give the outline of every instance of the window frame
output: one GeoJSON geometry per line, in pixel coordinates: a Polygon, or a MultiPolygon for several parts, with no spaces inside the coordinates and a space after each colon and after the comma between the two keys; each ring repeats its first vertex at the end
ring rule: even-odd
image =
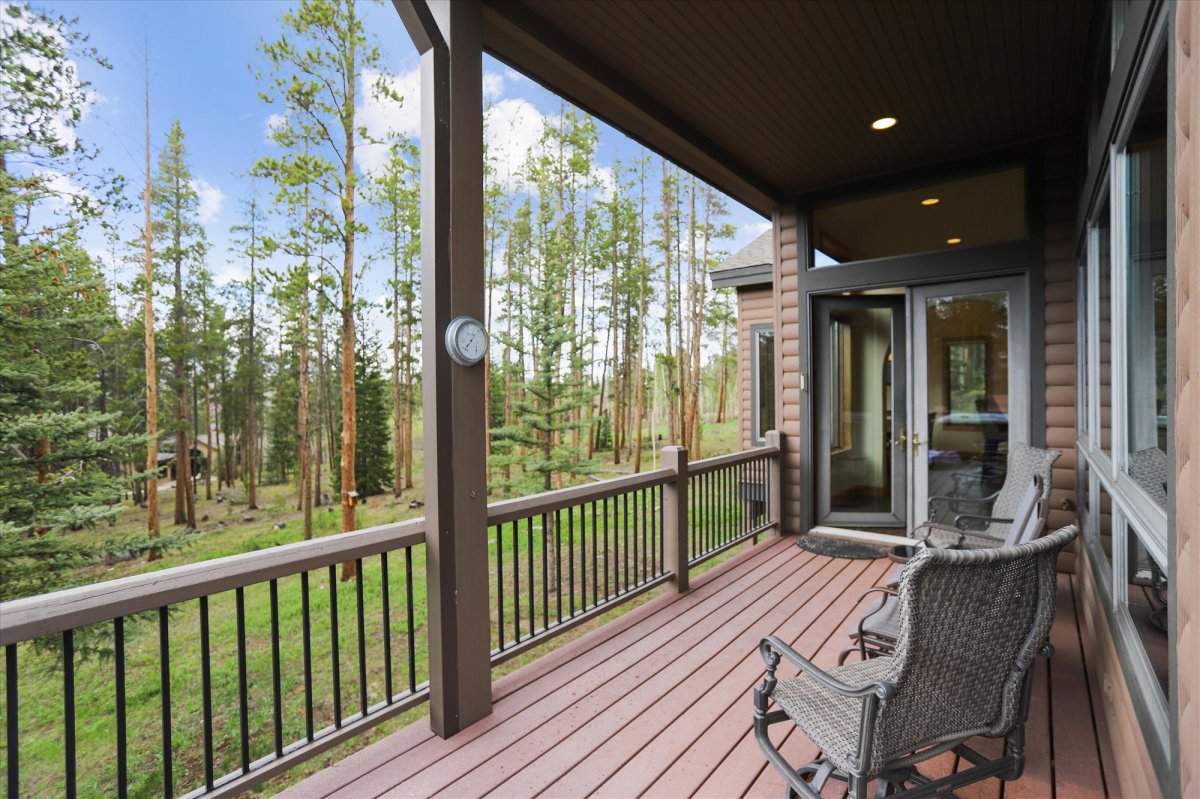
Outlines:
{"type": "MultiPolygon", "coordinates": [[[[1169,512],[1175,497],[1162,508],[1131,477],[1126,468],[1129,455],[1129,284],[1131,260],[1128,250],[1128,156],[1125,150],[1161,57],[1168,60],[1168,98],[1174,86],[1170,68],[1171,16],[1170,11],[1151,15],[1144,29],[1144,46],[1130,61],[1127,93],[1116,105],[1110,137],[1098,149],[1098,164],[1090,166],[1095,190],[1083,219],[1080,249],[1085,258],[1081,273],[1084,283],[1078,289],[1084,326],[1076,348],[1081,378],[1081,413],[1085,417],[1077,435],[1077,477],[1088,479],[1088,508],[1080,508],[1079,519],[1101,602],[1108,618],[1121,668],[1130,690],[1139,724],[1160,782],[1170,773],[1177,749],[1174,745],[1174,686],[1179,667],[1171,658],[1168,691],[1163,692],[1128,606],[1129,546],[1132,536],[1150,558],[1163,567],[1169,580],[1175,575],[1169,512]],[[1111,287],[1110,302],[1111,348],[1110,453],[1103,452],[1100,413],[1098,221],[1102,210],[1109,214],[1111,287]],[[1111,502],[1111,557],[1105,554],[1099,533],[1103,490],[1111,502]]],[[[1167,282],[1169,288],[1175,272],[1170,239],[1171,223],[1168,196],[1167,282]]],[[[1172,105],[1168,99],[1168,146],[1166,191],[1172,192],[1170,132],[1172,105]]],[[[1168,299],[1168,360],[1174,353],[1174,309],[1168,299]]],[[[1168,368],[1168,420],[1174,412],[1173,386],[1168,368]]],[[[1130,30],[1122,33],[1122,41],[1139,31],[1130,30]]],[[[1174,452],[1167,452],[1168,462],[1173,462],[1174,452]]]]}
{"type": "MultiPolygon", "coordinates": [[[[762,422],[760,411],[761,403],[761,373],[762,367],[760,353],[759,339],[763,333],[768,333],[773,337],[772,350],[774,355],[775,337],[774,323],[757,323],[751,325],[749,330],[751,355],[750,387],[751,399],[750,442],[756,446],[764,446],[766,442],[764,434],[770,430],[760,430],[762,422]]],[[[772,379],[772,401],[777,403],[777,392],[772,379]]],[[[769,367],[774,371],[774,359],[769,367]]]]}

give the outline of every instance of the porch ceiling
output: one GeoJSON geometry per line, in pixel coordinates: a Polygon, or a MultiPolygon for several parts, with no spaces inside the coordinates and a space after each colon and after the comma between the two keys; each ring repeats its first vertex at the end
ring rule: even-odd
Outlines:
{"type": "Polygon", "coordinates": [[[650,2],[631,0],[485,0],[484,45],[491,53],[689,169],[764,214],[782,200],[833,185],[998,149],[1072,129],[1082,108],[1093,3],[1068,0],[973,3],[883,2],[772,2],[768,0],[711,0],[707,2],[650,2]],[[883,133],[871,131],[870,122],[885,115],[897,118],[900,124],[883,133]]]}

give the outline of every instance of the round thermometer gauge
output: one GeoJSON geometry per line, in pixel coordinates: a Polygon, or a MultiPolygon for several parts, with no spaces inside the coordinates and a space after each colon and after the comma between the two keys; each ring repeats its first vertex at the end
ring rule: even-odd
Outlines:
{"type": "Polygon", "coordinates": [[[488,345],[488,334],[482,323],[472,317],[461,316],[452,320],[445,332],[445,344],[448,354],[455,363],[464,366],[472,366],[480,362],[486,354],[488,345]]]}

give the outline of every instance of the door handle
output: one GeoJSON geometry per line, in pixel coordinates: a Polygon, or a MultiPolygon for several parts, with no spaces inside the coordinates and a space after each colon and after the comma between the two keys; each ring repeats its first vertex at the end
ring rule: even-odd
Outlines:
{"type": "Polygon", "coordinates": [[[912,453],[913,457],[919,456],[921,443],[919,436],[919,433],[915,432],[912,435],[912,453]]]}
{"type": "Polygon", "coordinates": [[[896,440],[895,440],[894,444],[902,448],[906,446],[907,442],[907,429],[901,429],[896,440]]]}

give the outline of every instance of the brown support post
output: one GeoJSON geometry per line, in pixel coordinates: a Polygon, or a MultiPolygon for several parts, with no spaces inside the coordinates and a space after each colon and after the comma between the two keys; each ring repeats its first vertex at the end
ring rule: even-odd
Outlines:
{"type": "Polygon", "coordinates": [[[674,477],[663,485],[663,505],[664,565],[666,570],[674,575],[672,582],[678,592],[683,593],[689,591],[688,480],[688,450],[681,446],[666,446],[661,451],[663,467],[674,471],[674,477]]]}
{"type": "Polygon", "coordinates": [[[783,471],[782,467],[784,454],[783,447],[784,435],[778,431],[772,430],[765,433],[765,442],[767,446],[776,448],[778,452],[770,458],[768,479],[769,519],[775,523],[774,533],[778,536],[783,536],[782,507],[783,471]]]}
{"type": "Polygon", "coordinates": [[[439,0],[395,0],[395,5],[421,57],[421,222],[423,318],[423,383],[428,621],[431,727],[436,734],[447,738],[491,713],[491,689],[485,457],[486,427],[483,362],[465,367],[452,362],[443,341],[448,323],[458,315],[484,319],[483,208],[482,21],[480,4],[439,0]]]}

